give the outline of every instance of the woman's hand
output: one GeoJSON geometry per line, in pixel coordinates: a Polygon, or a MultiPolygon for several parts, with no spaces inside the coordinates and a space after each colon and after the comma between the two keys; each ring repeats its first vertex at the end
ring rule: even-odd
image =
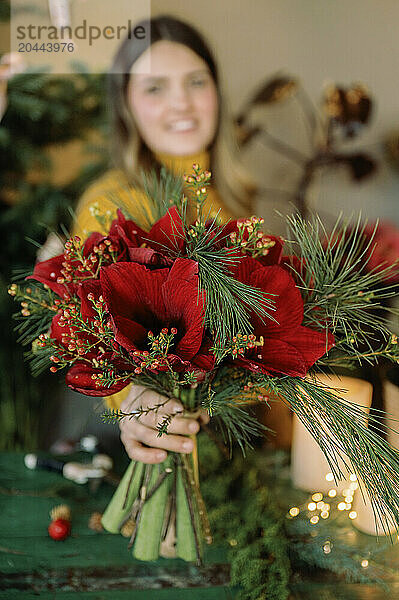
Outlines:
{"type": "MultiPolygon", "coordinates": [[[[121,404],[120,409],[124,412],[129,413],[140,408],[144,409],[163,404],[157,410],[153,410],[144,415],[130,418],[126,417],[120,421],[121,439],[130,458],[145,463],[154,464],[163,462],[166,458],[168,451],[183,453],[190,453],[193,449],[193,441],[186,436],[196,434],[200,428],[199,420],[183,417],[183,406],[175,399],[169,399],[143,386],[133,385],[128,396],[121,404]],[[168,433],[158,437],[157,425],[161,423],[166,415],[174,415],[168,427],[168,433]]],[[[198,419],[203,423],[209,422],[209,415],[202,409],[198,419]]]]}

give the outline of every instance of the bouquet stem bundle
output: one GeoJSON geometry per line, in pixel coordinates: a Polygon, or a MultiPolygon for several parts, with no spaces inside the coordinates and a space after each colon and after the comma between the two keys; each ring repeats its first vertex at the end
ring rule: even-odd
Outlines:
{"type": "Polygon", "coordinates": [[[119,533],[127,530],[129,525],[131,530],[129,548],[133,548],[133,556],[137,559],[145,561],[156,560],[159,556],[180,558],[186,561],[195,561],[201,565],[203,540],[210,544],[212,540],[204,502],[201,495],[198,481],[195,475],[198,465],[193,455],[188,456],[170,452],[167,458],[161,465],[153,465],[132,461],[105,512],[102,519],[103,528],[112,533],[119,533]]]}

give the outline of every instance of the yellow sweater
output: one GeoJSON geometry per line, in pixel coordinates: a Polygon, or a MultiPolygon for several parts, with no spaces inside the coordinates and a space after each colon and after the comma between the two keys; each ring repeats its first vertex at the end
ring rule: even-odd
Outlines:
{"type": "MultiPolygon", "coordinates": [[[[149,213],[149,201],[144,192],[135,188],[128,183],[126,177],[122,171],[114,169],[107,172],[97,181],[90,186],[83,195],[79,202],[76,213],[76,218],[73,229],[73,235],[79,235],[83,240],[93,231],[101,231],[106,234],[110,222],[115,218],[118,207],[125,208],[134,220],[144,229],[149,229],[151,225],[148,217],[149,213]],[[95,214],[105,216],[105,221],[101,224],[95,214]]],[[[162,154],[156,154],[157,160],[176,175],[191,174],[193,163],[198,163],[203,170],[209,169],[210,163],[209,153],[203,152],[196,155],[184,157],[171,156],[162,154]]],[[[219,215],[222,220],[227,220],[233,216],[223,204],[216,190],[210,187],[204,210],[210,211],[212,217],[219,211],[219,215]]],[[[129,386],[118,393],[105,399],[109,408],[118,408],[127,395],[129,386]]]]}

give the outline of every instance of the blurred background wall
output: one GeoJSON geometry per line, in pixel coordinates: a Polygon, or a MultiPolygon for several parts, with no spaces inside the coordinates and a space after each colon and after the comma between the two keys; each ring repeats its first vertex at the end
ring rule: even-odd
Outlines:
{"type": "MultiPolygon", "coordinates": [[[[332,213],[358,211],[371,218],[399,219],[397,204],[399,188],[399,175],[384,159],[384,138],[393,131],[399,129],[399,3],[395,0],[255,0],[246,3],[240,0],[202,0],[151,0],[152,14],[169,13],[190,21],[200,29],[213,46],[220,68],[228,102],[234,112],[238,112],[252,92],[266,79],[278,71],[282,71],[299,79],[315,105],[319,102],[324,84],[334,82],[346,86],[358,81],[366,85],[375,102],[370,124],[352,144],[346,144],[345,148],[360,148],[382,159],[378,173],[360,185],[353,185],[342,170],[329,171],[319,177],[312,194],[313,202],[320,212],[332,213]]],[[[255,140],[244,154],[248,165],[267,187],[290,189],[300,174],[293,164],[255,140]]],[[[268,129],[306,154],[306,134],[303,117],[298,107],[278,108],[263,113],[268,129]]],[[[71,0],[72,15],[83,14],[90,21],[90,11],[96,11],[95,3],[79,0],[71,0]]],[[[275,205],[282,208],[281,201],[269,194],[263,197],[258,210],[269,214],[275,205]]],[[[7,28],[4,24],[0,30],[3,50],[7,49],[7,28]]],[[[69,162],[73,162],[73,153],[69,152],[69,162]]],[[[272,227],[278,223],[274,217],[272,227]]]]}
{"type": "MultiPolygon", "coordinates": [[[[313,189],[313,201],[318,211],[330,213],[362,211],[365,217],[399,220],[399,175],[384,159],[384,138],[394,129],[399,129],[399,3],[395,0],[254,0],[247,2],[236,0],[198,3],[187,0],[154,0],[152,4],[154,13],[172,12],[197,24],[212,42],[221,68],[228,100],[233,110],[238,111],[253,90],[267,77],[280,70],[299,78],[315,105],[319,102],[324,84],[331,81],[345,86],[358,81],[366,85],[375,101],[371,124],[349,148],[358,147],[382,159],[378,173],[360,185],[353,185],[344,171],[338,170],[326,172],[313,189]]],[[[255,141],[246,157],[248,163],[262,179],[262,184],[275,188],[289,188],[297,180],[298,172],[292,163],[271,152],[255,141]]],[[[265,118],[272,132],[306,153],[306,141],[301,110],[270,110],[265,118]]],[[[268,195],[258,207],[266,214],[280,203],[268,195]]]]}

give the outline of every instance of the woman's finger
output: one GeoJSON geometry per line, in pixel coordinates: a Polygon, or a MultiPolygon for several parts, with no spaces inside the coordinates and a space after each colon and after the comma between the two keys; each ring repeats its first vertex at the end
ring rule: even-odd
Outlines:
{"type": "Polygon", "coordinates": [[[180,453],[190,453],[193,449],[193,441],[189,438],[185,436],[166,434],[159,436],[157,431],[147,427],[138,423],[138,426],[135,430],[135,438],[139,441],[150,447],[159,448],[180,453]]]}
{"type": "Polygon", "coordinates": [[[162,462],[166,459],[167,455],[167,451],[154,448],[149,448],[145,447],[138,441],[132,438],[126,438],[122,433],[121,438],[124,445],[126,451],[129,456],[132,460],[136,460],[148,464],[157,464],[162,462]]]}
{"type": "MultiPolygon", "coordinates": [[[[157,413],[150,416],[146,414],[146,418],[142,417],[138,419],[134,418],[125,418],[121,420],[119,424],[121,430],[136,437],[140,434],[137,433],[139,429],[138,425],[143,425],[157,431],[159,426],[163,421],[163,414],[157,413]]],[[[183,435],[191,435],[199,432],[200,426],[197,420],[189,418],[174,416],[171,420],[167,428],[167,432],[183,435]]],[[[168,415],[172,413],[164,413],[168,415]]]]}
{"type": "Polygon", "coordinates": [[[197,420],[185,417],[175,416],[171,421],[167,429],[168,434],[192,435],[198,433],[200,426],[197,420]]]}

